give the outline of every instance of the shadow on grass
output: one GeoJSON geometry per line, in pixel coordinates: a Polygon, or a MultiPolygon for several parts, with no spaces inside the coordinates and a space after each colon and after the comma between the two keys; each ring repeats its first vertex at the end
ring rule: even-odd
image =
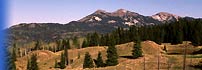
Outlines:
{"type": "Polygon", "coordinates": [[[119,57],[130,59],[135,59],[131,56],[121,56],[119,57]]]}

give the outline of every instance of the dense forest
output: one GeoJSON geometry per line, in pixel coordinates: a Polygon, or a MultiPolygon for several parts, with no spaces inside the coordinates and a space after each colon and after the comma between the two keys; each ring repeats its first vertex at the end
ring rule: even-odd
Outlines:
{"type": "Polygon", "coordinates": [[[139,36],[142,41],[149,40],[155,41],[156,43],[160,44],[164,42],[164,43],[179,44],[183,42],[181,41],[191,41],[194,46],[197,46],[202,45],[202,20],[200,19],[191,20],[185,19],[180,19],[179,21],[175,22],[168,23],[159,25],[149,26],[138,27],[136,26],[132,26],[128,29],[119,28],[112,32],[104,35],[100,35],[97,33],[88,34],[84,43],[85,43],[85,45],[82,47],[86,47],[86,44],[89,46],[93,46],[98,45],[107,46],[111,44],[121,44],[133,41],[137,41],[137,39],[139,36]]]}

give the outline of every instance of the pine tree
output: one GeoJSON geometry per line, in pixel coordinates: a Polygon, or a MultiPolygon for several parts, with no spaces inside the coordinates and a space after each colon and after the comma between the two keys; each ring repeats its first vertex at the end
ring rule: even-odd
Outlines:
{"type": "Polygon", "coordinates": [[[9,69],[7,70],[16,70],[16,65],[14,60],[12,59],[10,59],[9,64],[9,69]]]}
{"type": "Polygon", "coordinates": [[[101,35],[100,42],[99,46],[100,45],[101,46],[106,46],[106,37],[105,36],[107,35],[101,35]]]}
{"type": "Polygon", "coordinates": [[[98,55],[96,62],[97,67],[104,67],[104,63],[102,57],[101,52],[99,52],[98,55]]]}
{"type": "Polygon", "coordinates": [[[34,70],[40,70],[38,69],[37,60],[37,56],[36,55],[32,55],[31,60],[31,69],[34,70]]]}
{"type": "Polygon", "coordinates": [[[90,34],[88,34],[87,37],[88,45],[91,46],[96,46],[100,44],[100,38],[98,34],[99,33],[94,32],[96,33],[90,34]]]}
{"type": "Polygon", "coordinates": [[[57,60],[55,58],[55,61],[54,68],[58,68],[59,66],[57,60]]]}
{"type": "MultiPolygon", "coordinates": [[[[66,45],[64,45],[64,54],[66,65],[68,65],[68,46],[71,46],[68,44],[66,45]]],[[[67,42],[69,42],[68,40],[67,42]]]]}
{"type": "Polygon", "coordinates": [[[11,59],[12,58],[15,62],[17,60],[16,57],[17,59],[16,50],[16,44],[13,44],[12,53],[11,59]]]}
{"type": "Polygon", "coordinates": [[[35,54],[32,55],[30,60],[28,59],[28,63],[27,63],[27,70],[39,70],[38,65],[37,65],[37,55],[35,54]],[[30,61],[31,60],[31,61],[30,61]]]}
{"type": "Polygon", "coordinates": [[[41,48],[41,41],[37,40],[34,47],[34,50],[40,50],[41,48]]]}
{"type": "Polygon", "coordinates": [[[55,47],[56,52],[62,50],[63,46],[62,45],[62,40],[57,40],[56,43],[57,44],[56,49],[55,47]]]}
{"type": "Polygon", "coordinates": [[[31,70],[31,63],[29,58],[28,57],[27,64],[27,70],[31,70]]]}
{"type": "Polygon", "coordinates": [[[10,52],[8,52],[8,70],[16,70],[16,66],[15,61],[12,57],[10,52]]]}
{"type": "Polygon", "coordinates": [[[82,44],[82,48],[84,48],[88,47],[88,43],[85,39],[82,44]]]}
{"type": "Polygon", "coordinates": [[[118,57],[117,50],[114,45],[110,46],[109,46],[107,50],[107,56],[106,65],[109,66],[114,66],[118,64],[118,57]]]}
{"type": "Polygon", "coordinates": [[[141,48],[140,39],[138,39],[136,44],[134,44],[132,52],[132,56],[133,58],[137,58],[142,56],[142,52],[141,48]]]}
{"type": "Polygon", "coordinates": [[[68,39],[65,44],[65,46],[68,48],[66,49],[70,49],[70,44],[69,39],[68,39]]]}
{"type": "Polygon", "coordinates": [[[73,38],[73,43],[76,49],[77,47],[79,49],[80,48],[78,40],[78,38],[76,37],[73,38]]]}
{"type": "Polygon", "coordinates": [[[64,53],[61,53],[61,57],[60,64],[60,68],[63,69],[66,67],[65,62],[66,64],[65,59],[64,53]]]}
{"type": "Polygon", "coordinates": [[[88,51],[87,53],[86,51],[85,56],[83,66],[83,68],[93,68],[94,67],[93,60],[91,57],[91,56],[88,51]]]}

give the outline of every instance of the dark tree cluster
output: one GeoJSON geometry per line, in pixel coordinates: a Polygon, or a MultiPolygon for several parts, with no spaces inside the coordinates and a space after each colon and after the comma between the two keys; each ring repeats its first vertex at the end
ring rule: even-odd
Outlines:
{"type": "MultiPolygon", "coordinates": [[[[111,44],[121,44],[134,41],[136,42],[138,37],[137,38],[137,34],[140,36],[142,41],[149,40],[155,41],[156,43],[160,44],[163,42],[174,44],[178,44],[183,42],[184,41],[191,41],[193,45],[197,46],[202,45],[202,20],[200,19],[195,19],[191,20],[185,19],[179,19],[179,21],[173,22],[157,25],[144,26],[140,27],[136,26],[131,26],[127,29],[122,28],[118,28],[112,32],[108,34],[103,34],[105,35],[95,33],[91,34],[88,34],[87,39],[85,42],[89,46],[94,46],[99,45],[104,46],[108,46],[111,44]]],[[[86,45],[85,46],[86,48],[86,45]]]]}
{"type": "Polygon", "coordinates": [[[69,41],[71,40],[67,39],[62,39],[58,40],[54,43],[56,43],[56,46],[52,46],[48,47],[48,50],[54,52],[56,52],[67,49],[70,49],[70,42],[69,41]]]}
{"type": "Polygon", "coordinates": [[[103,61],[101,52],[98,53],[97,59],[92,60],[94,59],[92,59],[90,54],[88,53],[90,52],[86,52],[83,65],[83,68],[89,68],[98,67],[99,69],[99,67],[114,66],[118,64],[119,63],[118,60],[118,55],[117,50],[114,45],[112,45],[108,47],[107,52],[107,60],[105,62],[103,61]]]}
{"type": "Polygon", "coordinates": [[[62,44],[60,44],[62,47],[61,51],[62,50],[64,50],[64,54],[63,52],[61,53],[60,62],[55,61],[55,68],[58,68],[63,69],[67,66],[65,65],[69,65],[68,58],[68,49],[70,49],[70,45],[69,40],[62,40],[62,44]]]}
{"type": "Polygon", "coordinates": [[[60,62],[57,62],[57,60],[55,60],[55,66],[53,67],[62,69],[66,68],[66,65],[68,65],[68,61],[66,55],[65,57],[65,53],[62,52],[60,56],[60,62]]]}

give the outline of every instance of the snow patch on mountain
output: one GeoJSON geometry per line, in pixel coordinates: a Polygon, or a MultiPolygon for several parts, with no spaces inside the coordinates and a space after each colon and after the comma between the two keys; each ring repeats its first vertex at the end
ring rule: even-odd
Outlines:
{"type": "Polygon", "coordinates": [[[133,21],[134,23],[138,23],[139,21],[135,19],[133,21]]]}
{"type": "Polygon", "coordinates": [[[94,16],[94,19],[98,21],[101,21],[102,19],[96,16],[94,16]]]}
{"type": "Polygon", "coordinates": [[[108,23],[115,23],[117,21],[113,20],[109,20],[111,21],[108,21],[108,23]]]}
{"type": "Polygon", "coordinates": [[[123,23],[130,26],[135,24],[130,22],[127,22],[123,23]]]}

